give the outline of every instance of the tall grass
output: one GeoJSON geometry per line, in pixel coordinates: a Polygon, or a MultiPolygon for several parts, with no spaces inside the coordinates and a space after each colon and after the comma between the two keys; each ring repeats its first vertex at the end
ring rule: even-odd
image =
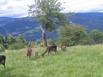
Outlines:
{"type": "MultiPolygon", "coordinates": [[[[4,53],[7,57],[6,65],[6,69],[5,67],[4,69],[2,65],[0,65],[0,77],[103,77],[103,45],[95,45],[91,46],[80,46],[68,47],[66,51],[64,52],[60,50],[59,49],[57,54],[52,53],[52,54],[48,56],[47,54],[45,57],[41,57],[35,58],[34,53],[31,59],[28,59],[26,56],[25,49],[21,50],[16,50],[10,51],[10,50],[4,53]]],[[[41,48],[36,47],[38,48],[34,48],[33,52],[38,51],[40,56],[43,51],[45,50],[41,48]]]]}

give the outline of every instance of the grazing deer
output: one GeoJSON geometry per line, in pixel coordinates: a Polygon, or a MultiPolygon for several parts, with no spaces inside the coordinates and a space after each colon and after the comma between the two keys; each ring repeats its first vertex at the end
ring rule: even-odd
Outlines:
{"type": "Polygon", "coordinates": [[[32,54],[32,49],[33,48],[29,47],[27,49],[27,56],[30,58],[32,54]]]}
{"type": "Polygon", "coordinates": [[[48,56],[53,50],[56,54],[57,50],[57,46],[55,45],[50,45],[52,46],[48,46],[45,51],[46,52],[42,53],[42,57],[43,56],[48,52],[48,56]]]}

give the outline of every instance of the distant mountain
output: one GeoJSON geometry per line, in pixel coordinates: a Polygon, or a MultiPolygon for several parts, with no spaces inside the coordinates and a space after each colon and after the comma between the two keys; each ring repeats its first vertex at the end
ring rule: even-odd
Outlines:
{"type": "Polygon", "coordinates": [[[13,34],[17,34],[22,33],[29,30],[34,29],[36,29],[34,28],[38,26],[38,24],[36,20],[32,20],[31,18],[9,18],[1,17],[0,20],[0,33],[3,34],[10,34],[8,33],[13,34]]]}
{"type": "Polygon", "coordinates": [[[103,13],[76,13],[72,15],[71,15],[69,19],[68,17],[68,21],[70,21],[74,23],[79,24],[84,27],[86,27],[84,28],[88,31],[94,30],[92,29],[97,29],[101,31],[103,31],[103,13]]]}
{"type": "MultiPolygon", "coordinates": [[[[34,19],[28,17],[22,18],[12,18],[4,17],[0,17],[0,34],[5,35],[10,34],[15,35],[22,34],[26,39],[31,40],[35,40],[40,39],[41,35],[41,32],[39,28],[39,23],[34,19]]],[[[70,16],[70,18],[67,14],[68,22],[79,24],[84,27],[87,31],[89,31],[93,29],[97,29],[101,31],[103,31],[103,13],[75,13],[70,16]]],[[[49,33],[48,34],[48,38],[50,37],[55,38],[57,36],[55,32],[51,32],[49,33]]]]}
{"type": "MultiPolygon", "coordinates": [[[[24,37],[25,38],[28,40],[36,40],[40,39],[41,35],[41,32],[39,26],[40,25],[36,20],[29,17],[21,18],[12,18],[4,17],[0,17],[0,33],[1,35],[5,35],[12,34],[14,36],[19,35],[17,34],[22,34],[24,37]]],[[[50,37],[55,38],[56,37],[56,33],[52,32],[49,32],[48,35],[48,39],[50,37]]]]}

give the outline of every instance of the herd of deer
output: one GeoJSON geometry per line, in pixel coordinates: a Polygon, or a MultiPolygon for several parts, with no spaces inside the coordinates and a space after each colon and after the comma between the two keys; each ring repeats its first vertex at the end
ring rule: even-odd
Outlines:
{"type": "MultiPolygon", "coordinates": [[[[52,52],[58,53],[57,52],[57,45],[53,44],[55,45],[53,45],[46,47],[46,49],[42,54],[41,56],[44,56],[47,52],[48,54],[48,55],[52,52]]],[[[1,64],[5,67],[6,56],[4,55],[0,55],[0,64],[1,64]]],[[[29,47],[27,49],[27,57],[29,57],[29,59],[32,55],[32,49],[33,48],[29,47]]],[[[62,51],[65,51],[66,49],[66,45],[61,45],[61,47],[60,47],[62,51]]],[[[38,52],[35,52],[35,56],[38,56],[38,52]]]]}
{"type": "MultiPolygon", "coordinates": [[[[48,55],[52,52],[58,53],[57,52],[57,45],[54,44],[54,45],[47,46],[45,51],[43,52],[41,56],[44,56],[47,52],[48,54],[48,55]]],[[[29,46],[27,49],[27,56],[30,58],[32,54],[32,50],[29,46]]],[[[62,51],[65,51],[67,46],[62,44],[60,47],[62,51]]],[[[36,51],[35,55],[38,56],[38,53],[36,51]]]]}

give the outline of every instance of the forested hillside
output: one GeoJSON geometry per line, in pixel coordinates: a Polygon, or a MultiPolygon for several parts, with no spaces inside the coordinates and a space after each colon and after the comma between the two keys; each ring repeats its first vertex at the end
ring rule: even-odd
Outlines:
{"type": "MultiPolygon", "coordinates": [[[[4,17],[0,17],[0,34],[7,35],[5,34],[9,34],[16,35],[21,34],[27,39],[31,39],[32,41],[32,38],[35,38],[35,40],[39,38],[40,38],[41,35],[40,34],[39,25],[38,27],[39,23],[39,22],[36,21],[36,20],[29,17],[21,18],[12,18],[4,17]]],[[[83,26],[86,30],[87,31],[94,30],[92,29],[97,29],[101,31],[103,31],[103,22],[102,24],[103,20],[103,13],[75,13],[70,16],[70,17],[67,15],[68,22],[73,23],[79,24],[79,25],[83,26]]],[[[48,36],[49,37],[55,38],[56,35],[55,32],[51,32],[53,33],[49,33],[48,36]]]]}

